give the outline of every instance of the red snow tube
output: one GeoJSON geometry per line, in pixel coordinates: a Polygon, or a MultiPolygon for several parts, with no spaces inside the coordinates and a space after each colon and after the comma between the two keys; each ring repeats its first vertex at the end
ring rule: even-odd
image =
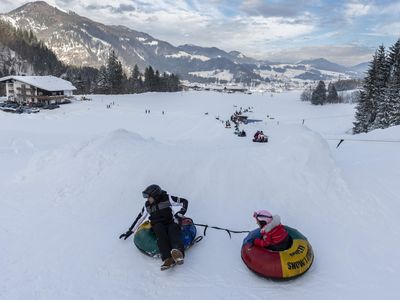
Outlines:
{"type": "Polygon", "coordinates": [[[244,240],[241,251],[241,256],[243,261],[250,270],[264,277],[276,279],[289,279],[297,277],[305,273],[311,266],[313,262],[314,256],[312,248],[308,241],[300,232],[295,229],[285,226],[285,227],[293,241],[292,245],[289,249],[282,251],[273,251],[253,245],[253,240],[258,237],[260,237],[260,229],[252,230],[244,240]]]}

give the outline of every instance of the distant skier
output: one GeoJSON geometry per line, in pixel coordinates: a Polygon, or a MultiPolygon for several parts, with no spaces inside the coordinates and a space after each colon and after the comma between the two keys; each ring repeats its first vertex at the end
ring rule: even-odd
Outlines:
{"type": "Polygon", "coordinates": [[[266,248],[270,250],[277,251],[282,251],[288,249],[291,245],[291,239],[286,229],[281,223],[279,215],[272,215],[269,211],[265,210],[261,210],[254,212],[253,216],[256,220],[260,228],[261,238],[256,238],[253,242],[255,246],[266,248]]]}
{"type": "Polygon", "coordinates": [[[152,184],[141,193],[146,200],[145,204],[132,225],[126,233],[122,234],[119,238],[124,238],[125,240],[135,231],[148,215],[153,230],[156,236],[158,245],[163,263],[161,266],[161,270],[165,270],[171,268],[176,264],[181,265],[184,261],[184,247],[182,239],[180,226],[174,221],[174,217],[179,223],[188,209],[188,200],[174,196],[170,196],[156,184],[152,184]],[[183,207],[174,215],[171,206],[176,206],[178,205],[183,207]]]}

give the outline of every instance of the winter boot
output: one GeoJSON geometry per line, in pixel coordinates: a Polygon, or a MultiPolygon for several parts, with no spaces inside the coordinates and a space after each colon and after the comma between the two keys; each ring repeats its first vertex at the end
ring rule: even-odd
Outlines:
{"type": "Polygon", "coordinates": [[[166,259],[161,266],[161,271],[166,270],[174,266],[175,264],[174,258],[170,257],[166,259]]]}
{"type": "Polygon", "coordinates": [[[171,251],[171,255],[173,259],[176,264],[181,265],[184,263],[184,259],[183,254],[180,250],[176,249],[172,249],[171,251]]]}

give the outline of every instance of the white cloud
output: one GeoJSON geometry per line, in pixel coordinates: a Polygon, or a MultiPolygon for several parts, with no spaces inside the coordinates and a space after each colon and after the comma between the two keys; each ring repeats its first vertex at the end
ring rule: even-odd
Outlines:
{"type": "Polygon", "coordinates": [[[247,54],[261,58],[273,42],[289,43],[290,39],[297,38],[304,35],[311,34],[315,29],[314,25],[297,23],[292,19],[284,18],[267,18],[260,16],[256,16],[254,17],[237,17],[231,22],[226,27],[223,31],[218,33],[217,37],[225,47],[232,50],[237,49],[247,54]]]}
{"type": "Polygon", "coordinates": [[[350,2],[345,5],[345,15],[347,19],[351,21],[354,17],[355,18],[367,15],[368,14],[372,11],[373,11],[372,8],[373,6],[369,4],[364,4],[360,2],[350,2]]]}
{"type": "Polygon", "coordinates": [[[384,37],[386,36],[398,38],[400,34],[400,21],[393,21],[385,24],[380,24],[374,27],[371,32],[367,33],[367,35],[374,36],[378,36],[384,37]]]}

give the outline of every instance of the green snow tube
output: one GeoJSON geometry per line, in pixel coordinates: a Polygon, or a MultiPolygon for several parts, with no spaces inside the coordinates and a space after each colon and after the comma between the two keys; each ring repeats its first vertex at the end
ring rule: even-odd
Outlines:
{"type": "MultiPolygon", "coordinates": [[[[154,257],[160,257],[160,254],[155,235],[148,220],[139,227],[135,233],[134,238],[134,242],[137,248],[142,252],[147,255],[154,257]]],[[[198,241],[200,237],[196,238],[197,231],[195,226],[190,218],[186,218],[182,220],[181,229],[181,236],[185,249],[189,248],[191,246],[198,241]]]]}

